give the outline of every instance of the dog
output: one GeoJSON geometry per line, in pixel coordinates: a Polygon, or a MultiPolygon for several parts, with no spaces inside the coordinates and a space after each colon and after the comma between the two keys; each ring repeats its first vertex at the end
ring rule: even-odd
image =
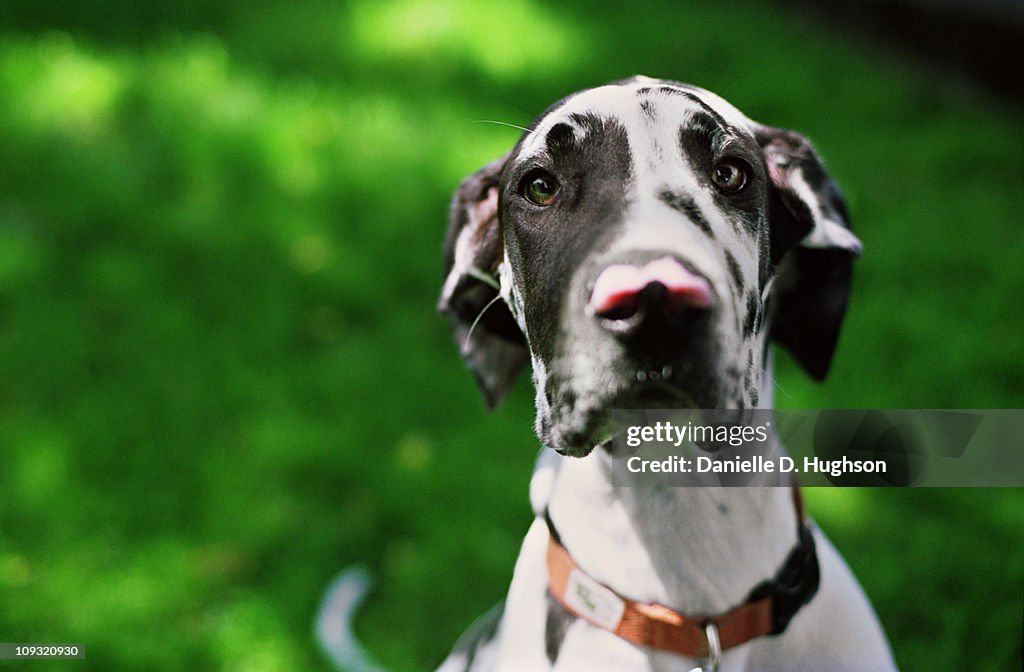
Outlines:
{"type": "Polygon", "coordinates": [[[466,633],[440,670],[637,670],[878,671],[896,669],[887,638],[862,589],[826,536],[803,516],[797,490],[785,487],[689,488],[622,488],[613,484],[610,412],[615,408],[771,409],[773,400],[771,341],[786,349],[808,374],[821,381],[829,369],[848,301],[853,262],[861,253],[842,194],[809,141],[799,133],[758,124],[710,91],[677,82],[638,77],[571,94],[540,114],[509,153],[465,179],[454,196],[446,241],[440,311],[449,318],[464,357],[491,408],[499,404],[524,368],[531,366],[536,400],[536,432],[544,446],[529,488],[535,520],[526,535],[506,600],[466,633]]]}

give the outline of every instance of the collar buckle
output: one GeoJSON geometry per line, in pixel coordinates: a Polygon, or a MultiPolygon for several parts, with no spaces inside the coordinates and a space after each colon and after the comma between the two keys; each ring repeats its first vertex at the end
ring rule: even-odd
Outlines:
{"type": "Polygon", "coordinates": [[[704,631],[707,642],[708,650],[708,654],[704,659],[700,666],[692,669],[688,672],[719,672],[720,661],[722,650],[717,625],[712,621],[708,621],[704,627],[704,631]]]}

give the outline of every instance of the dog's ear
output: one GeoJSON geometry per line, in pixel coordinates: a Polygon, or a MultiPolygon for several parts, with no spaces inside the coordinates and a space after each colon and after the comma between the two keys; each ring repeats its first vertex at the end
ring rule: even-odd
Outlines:
{"type": "Polygon", "coordinates": [[[499,266],[503,257],[503,244],[498,209],[499,178],[507,156],[487,165],[465,179],[457,190],[452,201],[444,252],[444,267],[445,279],[437,309],[449,319],[462,356],[477,380],[489,408],[494,408],[502,401],[529,360],[525,339],[499,292],[499,266]]]}
{"type": "Polygon", "coordinates": [[[847,208],[838,186],[827,172],[820,158],[806,138],[795,132],[762,126],[756,129],[755,136],[763,150],[771,184],[769,201],[771,259],[777,270],[771,333],[773,338],[790,352],[798,363],[817,381],[825,378],[836,346],[850,291],[853,262],[861,253],[862,245],[850,230],[847,208]]]}

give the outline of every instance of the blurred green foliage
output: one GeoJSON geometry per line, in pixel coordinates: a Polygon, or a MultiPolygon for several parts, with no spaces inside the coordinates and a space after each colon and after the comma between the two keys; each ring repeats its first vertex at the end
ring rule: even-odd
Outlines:
{"type": "MultiPolygon", "coordinates": [[[[784,359],[778,371],[780,405],[792,407],[1022,407],[1024,392],[1022,189],[1024,133],[1018,112],[855,41],[836,27],[809,24],[770,4],[697,2],[603,3],[369,1],[297,0],[293,2],[62,3],[17,1],[0,4],[0,641],[82,641],[86,661],[32,666],[40,670],[326,670],[312,639],[312,618],[321,591],[337,569],[366,562],[381,582],[358,625],[368,648],[395,670],[435,665],[468,622],[502,595],[530,515],[525,491],[535,450],[530,392],[524,383],[499,414],[486,415],[434,306],[440,281],[440,248],[449,196],[462,177],[511,146],[518,132],[486,121],[524,124],[555,99],[580,88],[640,72],[709,86],[760,121],[799,129],[813,138],[847,192],[858,233],[866,244],[847,327],[829,383],[816,387],[784,359]]],[[[1021,491],[811,491],[810,508],[860,575],[907,670],[1010,670],[1020,650],[1024,547],[1021,491]]]]}

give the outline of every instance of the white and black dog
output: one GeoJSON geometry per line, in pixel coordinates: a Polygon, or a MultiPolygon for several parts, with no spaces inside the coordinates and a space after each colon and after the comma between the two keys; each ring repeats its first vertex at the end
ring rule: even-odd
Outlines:
{"type": "Polygon", "coordinates": [[[440,310],[451,319],[461,351],[492,406],[500,402],[522,369],[531,363],[536,393],[536,431],[545,446],[530,485],[535,519],[523,544],[507,599],[465,635],[441,670],[733,670],[822,672],[896,669],[884,633],[860,586],[826,537],[804,518],[795,489],[784,487],[615,487],[609,418],[612,408],[772,408],[771,340],[785,347],[815,379],[825,377],[838,337],[860,242],[850,231],[844,199],[808,141],[797,133],[756,124],[717,95],[690,85],[641,77],[575,93],[552,106],[531,125],[511,152],[466,179],[455,194],[447,239],[440,310]]]}

